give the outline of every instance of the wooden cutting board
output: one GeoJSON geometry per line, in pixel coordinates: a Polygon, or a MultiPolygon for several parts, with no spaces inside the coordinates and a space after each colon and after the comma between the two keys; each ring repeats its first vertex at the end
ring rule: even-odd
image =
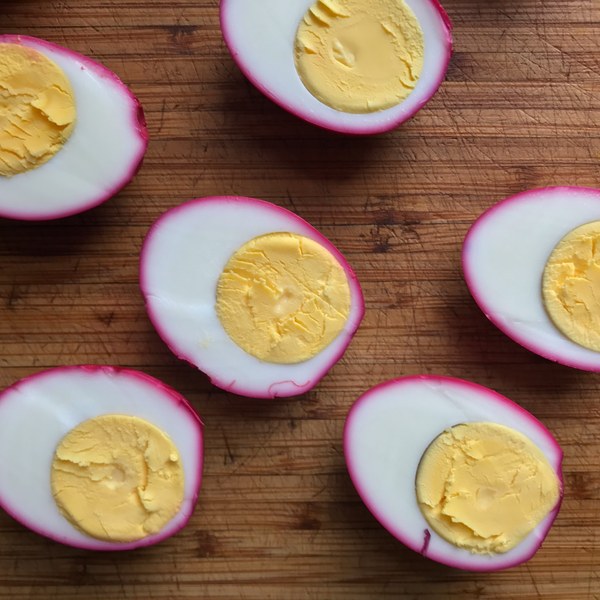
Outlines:
{"type": "Polygon", "coordinates": [[[104,63],[131,87],[145,108],[151,141],[143,169],[121,194],[90,212],[55,222],[33,223],[0,220],[0,387],[45,368],[84,362],[136,367],[167,382],[191,400],[206,422],[205,478],[196,513],[185,531],[158,546],[127,553],[95,553],[67,548],[34,534],[0,513],[0,599],[212,599],[219,600],[524,599],[584,600],[600,598],[600,376],[554,365],[520,348],[489,324],[469,295],[461,274],[460,245],[469,225],[485,209],[504,197],[529,188],[565,184],[600,187],[600,3],[589,0],[445,0],[445,6],[455,26],[455,53],[441,91],[414,119],[390,134],[361,139],[324,132],[287,114],[257,92],[234,65],[220,35],[217,0],[3,0],[0,4],[0,32],[33,35],[61,44],[104,63]],[[295,211],[331,239],[349,259],[363,286],[367,307],[364,322],[345,356],[314,391],[290,400],[256,401],[233,396],[211,386],[205,376],[172,356],[146,317],[138,285],[138,256],[143,237],[154,220],[167,209],[194,197],[223,194],[257,196],[295,211]],[[440,566],[403,547],[376,522],[357,496],[345,469],[341,438],[345,415],[356,398],[371,386],[395,376],[433,372],[468,379],[494,389],[523,405],[550,428],[565,450],[566,498],[560,515],[543,548],[528,565],[501,573],[473,574],[440,566]]]}

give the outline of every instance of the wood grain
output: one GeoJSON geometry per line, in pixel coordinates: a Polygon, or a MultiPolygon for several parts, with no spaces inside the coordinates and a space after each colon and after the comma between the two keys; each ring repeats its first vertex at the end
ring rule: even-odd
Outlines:
{"type": "Polygon", "coordinates": [[[485,209],[506,196],[533,187],[561,184],[600,186],[600,2],[588,0],[444,0],[455,27],[456,51],[440,93],[411,121],[393,133],[357,140],[322,131],[290,116],[260,95],[233,64],[219,32],[217,0],[3,0],[0,4],[0,32],[39,36],[88,55],[112,69],[133,89],[145,108],[152,142],[142,171],[120,195],[88,213],[51,223],[0,222],[0,386],[44,368],[77,363],[113,364],[138,368],[166,381],[188,397],[206,421],[206,475],[196,513],[186,530],[161,545],[124,554],[88,552],[67,548],[35,535],[0,513],[0,597],[15,599],[111,599],[319,600],[410,599],[581,600],[600,599],[600,376],[554,365],[518,347],[489,324],[469,296],[460,268],[460,244],[470,224],[485,209]],[[217,194],[257,196],[293,210],[325,233],[349,259],[363,285],[367,306],[365,321],[346,355],[314,391],[300,397],[272,402],[245,400],[212,387],[203,375],[174,358],[146,318],[137,282],[138,253],[149,224],[167,209],[190,198],[217,194]],[[472,574],[439,566],[408,550],[383,530],[361,503],[345,471],[341,440],[344,418],[355,399],[370,386],[394,376],[433,373],[466,378],[500,391],[534,413],[554,432],[565,450],[566,499],[561,513],[541,552],[527,565],[502,573],[472,574]]]}

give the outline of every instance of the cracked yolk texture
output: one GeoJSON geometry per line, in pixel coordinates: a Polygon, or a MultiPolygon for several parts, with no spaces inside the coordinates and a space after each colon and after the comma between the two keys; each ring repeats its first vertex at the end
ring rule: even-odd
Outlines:
{"type": "Polygon", "coordinates": [[[552,253],[545,268],[542,287],[544,303],[548,314],[556,327],[565,335],[578,344],[596,351],[600,350],[600,222],[591,222],[575,229],[561,240],[552,253]]]}
{"type": "Polygon", "coordinates": [[[28,47],[15,44],[0,44],[0,176],[10,177],[36,168],[48,162],[63,146],[71,134],[75,126],[76,115],[74,95],[70,83],[60,68],[43,54],[28,47]]]}
{"type": "Polygon", "coordinates": [[[332,342],[344,328],[349,314],[351,301],[350,290],[344,269],[329,251],[311,239],[291,233],[272,233],[255,238],[237,250],[227,263],[218,281],[216,308],[219,319],[231,339],[246,352],[266,362],[285,364],[299,363],[314,357],[332,342]]]}
{"type": "Polygon", "coordinates": [[[434,531],[448,542],[475,554],[490,555],[509,551],[520,543],[558,503],[560,496],[560,484],[553,469],[541,451],[525,436],[506,427],[492,423],[467,423],[450,428],[435,439],[423,456],[417,472],[416,489],[418,504],[427,522],[434,531]]]}
{"type": "Polygon", "coordinates": [[[325,104],[341,112],[354,113],[370,113],[393,107],[407,98],[414,88],[421,73],[424,57],[424,39],[418,20],[403,0],[318,0],[308,9],[297,30],[294,48],[295,64],[300,77],[309,92],[325,104]]]}
{"type": "Polygon", "coordinates": [[[106,415],[86,421],[71,430],[58,445],[51,467],[51,485],[54,498],[61,513],[76,528],[90,537],[111,542],[130,542],[142,539],[158,532],[179,512],[184,496],[184,473],[178,451],[168,436],[153,425],[136,417],[120,415],[106,415]]]}

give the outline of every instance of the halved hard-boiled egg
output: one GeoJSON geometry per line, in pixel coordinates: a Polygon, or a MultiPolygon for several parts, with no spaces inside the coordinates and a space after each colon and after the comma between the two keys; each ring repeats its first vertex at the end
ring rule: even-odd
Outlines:
{"type": "Polygon", "coordinates": [[[354,404],[347,418],[344,433],[344,451],[350,475],[359,494],[371,512],[388,531],[410,548],[437,562],[465,570],[488,571],[510,568],[529,560],[540,547],[558,513],[563,493],[561,469],[563,454],[557,442],[546,428],[528,412],[501,395],[475,384],[446,377],[419,376],[401,378],[381,384],[367,392],[354,404]]]}
{"type": "Polygon", "coordinates": [[[298,395],[311,389],[343,355],[364,315],[363,295],[355,274],[338,250],[322,235],[302,219],[289,211],[264,201],[241,197],[211,197],[191,201],[168,211],[155,222],[144,241],[140,266],[140,281],[149,316],[160,335],[175,354],[205,372],[216,386],[240,395],[264,398],[298,395]]]}
{"type": "Polygon", "coordinates": [[[451,23],[437,0],[254,0],[221,0],[220,9],[221,26],[226,43],[235,61],[246,76],[260,91],[287,111],[309,122],[327,129],[352,134],[373,134],[391,130],[410,118],[431,99],[443,81],[452,51],[451,23]]]}
{"type": "Polygon", "coordinates": [[[47,220],[75,214],[98,205],[114,195],[130,181],[140,166],[148,144],[148,135],[140,103],[115,74],[93,60],[51,43],[27,36],[0,35],[0,216],[25,220],[47,220]]]}
{"type": "Polygon", "coordinates": [[[583,370],[600,371],[600,243],[600,190],[572,187],[555,187],[524,192],[499,203],[482,215],[471,228],[465,240],[462,256],[465,278],[474,299],[487,316],[497,327],[522,346],[550,360],[583,370]]]}
{"type": "Polygon", "coordinates": [[[203,459],[202,424],[198,415],[182,396],[158,380],[137,371],[103,366],[77,366],[51,369],[18,381],[0,394],[0,506],[18,521],[35,532],[67,545],[92,550],[125,550],[157,543],[176,533],[186,525],[194,510],[201,482],[203,459]]]}

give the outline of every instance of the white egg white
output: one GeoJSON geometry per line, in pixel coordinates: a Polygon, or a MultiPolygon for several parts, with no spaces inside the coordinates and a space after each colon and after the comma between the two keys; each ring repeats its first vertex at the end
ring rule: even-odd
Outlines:
{"type": "Polygon", "coordinates": [[[375,134],[392,129],[411,117],[434,95],[444,78],[452,51],[451,26],[447,16],[436,0],[404,0],[416,16],[423,30],[425,49],[423,69],[416,87],[406,99],[398,105],[383,111],[367,114],[351,114],[338,111],[324,104],[313,96],[302,83],[295,66],[293,51],[296,32],[302,17],[315,0],[221,0],[220,9],[221,26],[226,43],[235,61],[246,76],[260,91],[287,111],[309,122],[331,130],[354,134],[375,134]]]}
{"type": "Polygon", "coordinates": [[[148,313],[156,329],[175,354],[204,371],[215,385],[240,395],[267,398],[296,395],[311,389],[343,354],[364,315],[364,305],[361,291],[355,276],[337,249],[305,221],[287,210],[259,200],[237,197],[216,197],[195,200],[170,210],[156,221],[143,244],[140,268],[140,279],[148,313]],[[351,309],[345,328],[333,342],[312,359],[296,364],[276,364],[264,362],[247,353],[233,342],[222,326],[215,309],[217,282],[228,260],[241,246],[255,237],[274,232],[291,232],[313,239],[329,250],[339,261],[348,276],[351,292],[351,309]]]}
{"type": "Polygon", "coordinates": [[[26,36],[0,36],[0,43],[15,43],[30,47],[42,53],[58,65],[71,83],[76,103],[76,125],[71,135],[61,150],[45,164],[38,168],[9,178],[0,177],[0,216],[25,220],[43,220],[68,216],[96,206],[115,194],[132,178],[140,164],[148,144],[148,137],[140,104],[135,97],[112,72],[88,58],[54,44],[26,36]]]}
{"type": "Polygon", "coordinates": [[[548,359],[576,368],[600,372],[600,353],[579,345],[568,338],[552,323],[545,309],[542,294],[542,278],[547,261],[554,248],[563,237],[578,226],[600,219],[600,191],[588,188],[558,187],[534,190],[517,195],[499,203],[482,215],[474,224],[466,237],[463,249],[463,267],[468,286],[477,303],[491,321],[507,335],[526,348],[548,359]]]}
{"type": "Polygon", "coordinates": [[[200,485],[203,460],[203,445],[200,419],[187,402],[173,390],[155,379],[136,371],[100,366],[82,366],[51,369],[21,380],[0,394],[0,506],[17,520],[37,533],[71,546],[99,550],[124,550],[156,543],[177,532],[186,524],[194,509],[200,485]],[[90,538],[73,527],[59,512],[51,492],[51,465],[57,445],[72,428],[89,419],[108,414],[136,416],[149,422],[166,433],[177,447],[183,465],[185,480],[184,502],[178,514],[157,534],[133,543],[111,543],[90,538]]]}
{"type": "Polygon", "coordinates": [[[475,555],[444,540],[429,527],[418,506],[415,489],[416,474],[421,458],[432,441],[446,429],[462,423],[475,422],[492,422],[506,426],[523,434],[539,447],[561,479],[562,451],[548,430],[531,415],[517,405],[489,389],[464,381],[444,377],[422,376],[401,378],[380,385],[367,392],[354,404],[347,418],[344,434],[344,453],[351,478],[360,496],[372,513],[385,528],[407,546],[433,560],[457,568],[476,571],[498,570],[518,565],[530,559],[539,547],[558,513],[560,503],[523,542],[509,552],[492,556],[475,555]]]}

